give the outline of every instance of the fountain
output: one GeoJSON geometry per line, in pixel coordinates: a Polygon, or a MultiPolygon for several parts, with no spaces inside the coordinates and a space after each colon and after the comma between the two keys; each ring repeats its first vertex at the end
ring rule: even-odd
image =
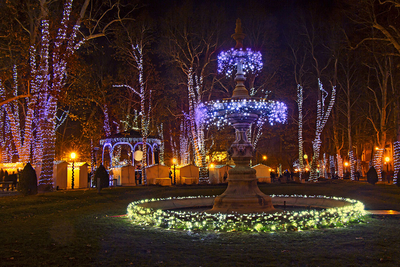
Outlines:
{"type": "Polygon", "coordinates": [[[236,46],[230,50],[221,52],[218,57],[219,71],[231,74],[236,70],[235,79],[236,85],[231,98],[204,103],[198,106],[196,112],[198,123],[220,127],[231,124],[235,130],[235,140],[229,150],[236,166],[229,171],[228,185],[224,193],[218,196],[206,196],[172,197],[164,199],[148,199],[132,202],[128,207],[128,216],[134,223],[172,229],[222,231],[252,231],[263,232],[286,231],[298,231],[311,229],[342,226],[348,223],[358,223],[362,220],[365,213],[363,204],[356,200],[325,196],[314,196],[292,195],[268,196],[261,192],[257,184],[256,171],[248,166],[253,155],[253,147],[248,138],[247,133],[253,123],[261,125],[266,121],[272,124],[286,122],[286,105],[280,102],[251,97],[244,84],[246,71],[258,71],[262,69],[261,53],[243,49],[243,40],[245,36],[242,31],[240,19],[237,19],[235,32],[232,36],[236,42],[236,46]],[[274,205],[284,206],[301,207],[304,211],[282,211],[275,209],[274,205]],[[209,207],[206,211],[190,210],[199,207],[209,207]],[[317,210],[310,210],[311,206],[317,210]]]}
{"type": "MultiPolygon", "coordinates": [[[[216,212],[229,213],[233,212],[242,213],[258,213],[265,212],[270,213],[276,211],[272,203],[271,197],[261,192],[257,185],[256,170],[250,168],[249,163],[253,156],[253,147],[249,141],[246,133],[254,122],[259,118],[261,110],[247,107],[248,111],[244,112],[238,109],[227,115],[227,120],[235,129],[235,135],[236,139],[230,147],[229,153],[234,161],[235,165],[229,172],[228,186],[225,192],[215,198],[214,205],[210,212],[216,212]]],[[[237,18],[235,32],[231,37],[236,41],[236,45],[230,58],[237,67],[235,79],[236,85],[231,98],[226,101],[223,109],[226,110],[226,106],[232,103],[242,102],[245,107],[247,103],[258,104],[266,103],[264,99],[251,99],[244,83],[246,79],[243,66],[248,58],[249,51],[252,54],[251,50],[244,51],[242,43],[245,35],[242,31],[240,19],[237,18]]],[[[220,58],[220,61],[224,59],[220,58]]]]}

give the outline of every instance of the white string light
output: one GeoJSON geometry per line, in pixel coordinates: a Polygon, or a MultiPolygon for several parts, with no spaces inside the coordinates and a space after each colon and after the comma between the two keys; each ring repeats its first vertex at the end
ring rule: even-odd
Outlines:
{"type": "Polygon", "coordinates": [[[242,231],[247,232],[265,232],[288,231],[297,231],[326,228],[341,227],[351,223],[362,223],[365,214],[364,205],[359,201],[351,199],[345,198],[321,196],[285,195],[271,195],[272,198],[278,197],[283,198],[296,198],[323,199],[341,201],[347,202],[349,204],[342,207],[331,208],[320,210],[286,211],[273,213],[255,213],[247,214],[229,213],[231,214],[219,213],[196,212],[173,210],[163,210],[143,207],[142,205],[153,202],[173,200],[204,198],[210,198],[210,196],[201,196],[177,197],[162,199],[163,198],[141,200],[133,202],[127,207],[127,216],[134,223],[140,225],[158,227],[169,229],[178,229],[190,231],[197,230],[220,232],[242,231]]]}
{"type": "Polygon", "coordinates": [[[260,72],[263,67],[262,56],[259,51],[253,51],[248,47],[245,51],[241,48],[237,49],[233,48],[227,51],[222,51],[218,56],[218,73],[225,73],[228,77],[232,76],[233,72],[236,71],[239,59],[242,63],[243,70],[246,74],[250,72],[255,73],[260,72]]]}
{"type": "Polygon", "coordinates": [[[335,102],[336,94],[336,86],[332,87],[331,99],[327,108],[325,112],[324,103],[326,98],[328,94],[324,88],[322,82],[318,77],[319,90],[323,93],[320,94],[322,99],[318,99],[317,104],[317,115],[316,124],[315,137],[312,142],[313,148],[313,158],[310,176],[311,181],[315,182],[318,180],[317,163],[319,159],[320,150],[322,142],[321,141],[321,137],[323,130],[330,115],[332,109],[335,102]]]}
{"type": "MultiPolygon", "coordinates": [[[[228,99],[230,100],[212,101],[200,104],[197,108],[196,114],[197,114],[196,120],[203,123],[208,127],[213,126],[220,128],[230,125],[228,118],[229,115],[239,113],[245,117],[254,114],[263,115],[262,119],[263,121],[266,116],[270,125],[274,125],[278,123],[285,123],[287,119],[287,105],[281,102],[263,99],[228,99]]],[[[260,118],[256,123],[259,123],[260,118]]]]}
{"type": "Polygon", "coordinates": [[[382,181],[382,160],[384,152],[384,150],[383,148],[380,148],[376,149],[376,152],[373,159],[373,163],[374,167],[377,172],[378,177],[378,181],[382,181]]]}
{"type": "Polygon", "coordinates": [[[398,183],[397,178],[400,168],[400,143],[399,141],[395,141],[394,144],[394,172],[393,183],[396,184],[398,183]]]}

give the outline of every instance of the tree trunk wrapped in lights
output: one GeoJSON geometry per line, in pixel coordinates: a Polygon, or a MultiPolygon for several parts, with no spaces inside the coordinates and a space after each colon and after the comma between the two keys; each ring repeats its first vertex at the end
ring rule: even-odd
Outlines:
{"type": "Polygon", "coordinates": [[[186,165],[190,163],[190,138],[189,136],[190,132],[188,128],[188,126],[186,122],[187,121],[185,117],[181,120],[180,131],[179,145],[180,153],[180,165],[186,165]]]}
{"type": "Polygon", "coordinates": [[[303,158],[304,153],[303,146],[303,88],[299,83],[297,86],[297,101],[299,115],[298,124],[298,135],[299,155],[299,169],[300,169],[299,173],[299,177],[300,181],[302,180],[302,176],[304,171],[304,167],[303,158]]]}
{"type": "Polygon", "coordinates": [[[158,135],[161,141],[161,144],[159,150],[159,164],[165,165],[164,158],[165,149],[164,134],[163,124],[162,122],[158,128],[157,126],[158,130],[158,135]]]}
{"type": "Polygon", "coordinates": [[[393,183],[396,184],[400,182],[397,179],[400,168],[400,141],[395,141],[394,144],[394,170],[393,183]]]}
{"type": "Polygon", "coordinates": [[[336,173],[335,157],[336,156],[330,155],[329,158],[329,171],[331,174],[331,178],[334,178],[336,173]]]}
{"type": "Polygon", "coordinates": [[[192,68],[190,68],[187,75],[188,81],[188,90],[189,110],[188,114],[189,120],[189,125],[194,146],[196,163],[199,168],[199,184],[208,184],[208,170],[205,158],[206,156],[206,152],[204,138],[204,124],[200,120],[196,120],[197,114],[197,108],[201,102],[201,98],[200,89],[203,85],[202,83],[203,79],[195,74],[192,68]],[[194,81],[196,81],[196,85],[194,85],[194,81]]]}
{"type": "Polygon", "coordinates": [[[326,111],[324,106],[326,97],[328,96],[328,92],[324,88],[319,78],[318,80],[319,89],[321,92],[321,98],[317,102],[317,115],[316,124],[315,137],[312,143],[313,145],[313,156],[310,175],[310,179],[315,182],[318,180],[317,163],[319,159],[321,143],[321,138],[322,132],[330,115],[332,109],[335,102],[336,92],[336,86],[333,86],[332,89],[330,101],[326,111]]]}
{"type": "Polygon", "coordinates": [[[336,156],[337,160],[337,173],[339,178],[342,179],[343,179],[343,160],[341,156],[342,155],[337,154],[336,156]]]}
{"type": "Polygon", "coordinates": [[[378,148],[375,153],[374,156],[373,161],[373,165],[377,173],[378,177],[378,181],[382,181],[382,162],[384,151],[384,149],[382,148],[378,148]]]}
{"type": "Polygon", "coordinates": [[[353,150],[350,150],[349,153],[350,168],[350,172],[351,176],[350,175],[351,180],[353,180],[354,182],[355,178],[356,163],[356,159],[355,161],[353,150]]]}

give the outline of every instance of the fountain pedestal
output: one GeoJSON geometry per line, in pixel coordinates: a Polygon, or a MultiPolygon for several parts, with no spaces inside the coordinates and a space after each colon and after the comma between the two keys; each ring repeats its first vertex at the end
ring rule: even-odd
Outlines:
{"type": "Polygon", "coordinates": [[[232,213],[232,212],[243,213],[260,213],[264,212],[268,213],[277,211],[273,207],[271,197],[266,195],[260,191],[257,184],[256,171],[249,166],[250,161],[253,155],[253,148],[247,139],[246,132],[250,127],[252,122],[253,122],[257,119],[258,115],[254,114],[246,114],[236,113],[230,115],[228,118],[235,129],[236,139],[230,148],[230,152],[235,163],[235,167],[229,170],[228,187],[224,193],[216,197],[211,212],[232,213]]]}

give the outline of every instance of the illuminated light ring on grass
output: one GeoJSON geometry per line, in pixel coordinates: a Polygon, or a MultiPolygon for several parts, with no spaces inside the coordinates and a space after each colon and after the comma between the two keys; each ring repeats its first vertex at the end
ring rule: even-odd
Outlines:
{"type": "Polygon", "coordinates": [[[277,212],[272,214],[263,213],[243,214],[233,213],[229,214],[185,211],[168,209],[154,208],[148,207],[153,205],[155,208],[159,204],[165,208],[165,204],[169,201],[171,206],[176,206],[175,201],[188,200],[186,201],[206,200],[206,202],[212,203],[215,196],[197,196],[149,199],[136,201],[129,204],[127,211],[127,216],[131,219],[134,224],[172,229],[179,229],[189,231],[203,231],[226,232],[238,231],[251,232],[304,231],[305,230],[329,228],[342,227],[349,224],[362,223],[365,213],[363,202],[346,198],[320,196],[286,195],[271,195],[274,203],[274,199],[307,203],[306,200],[312,202],[322,202],[326,201],[332,204],[335,200],[344,207],[333,207],[320,210],[288,211],[277,212]]]}
{"type": "Polygon", "coordinates": [[[259,115],[258,121],[256,123],[263,123],[268,120],[271,126],[278,123],[285,123],[287,119],[287,105],[281,102],[263,99],[262,97],[258,99],[230,99],[219,101],[210,101],[199,105],[196,110],[196,123],[203,123],[208,127],[213,125],[219,128],[229,125],[228,115],[240,113],[244,116],[250,114],[255,114],[259,115]]]}

